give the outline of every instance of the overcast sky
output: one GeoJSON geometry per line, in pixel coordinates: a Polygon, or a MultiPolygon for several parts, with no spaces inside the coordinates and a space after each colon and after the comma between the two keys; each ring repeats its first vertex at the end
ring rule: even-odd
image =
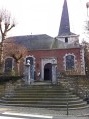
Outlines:
{"type": "MultiPolygon", "coordinates": [[[[59,34],[58,33],[60,22],[61,14],[64,1],[65,0],[0,0],[0,8],[4,8],[10,11],[13,18],[14,17],[15,19],[17,24],[15,28],[14,28],[9,32],[8,36],[22,35],[39,34],[45,34],[49,35],[53,37],[55,37],[59,34]]],[[[86,6],[86,2],[89,0],[67,0],[68,6],[69,15],[70,17],[70,21],[71,31],[77,34],[81,34],[80,35],[85,31],[83,31],[84,27],[84,22],[86,19],[87,13],[86,6]]]]}

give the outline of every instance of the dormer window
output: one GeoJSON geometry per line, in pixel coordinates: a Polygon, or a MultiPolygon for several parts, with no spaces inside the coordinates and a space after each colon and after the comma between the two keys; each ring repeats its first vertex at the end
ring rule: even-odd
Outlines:
{"type": "Polygon", "coordinates": [[[68,37],[65,37],[65,43],[68,43],[68,37]]]}

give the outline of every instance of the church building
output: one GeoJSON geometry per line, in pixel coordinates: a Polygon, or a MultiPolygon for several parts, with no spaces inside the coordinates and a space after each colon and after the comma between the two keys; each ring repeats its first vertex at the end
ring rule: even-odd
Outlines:
{"type": "Polygon", "coordinates": [[[27,67],[28,63],[30,66],[30,71],[29,69],[31,79],[34,81],[35,80],[45,81],[49,80],[54,82],[55,79],[56,81],[56,77],[54,76],[67,75],[85,75],[85,68],[84,53],[84,49],[82,45],[80,45],[79,40],[79,35],[76,34],[71,32],[70,27],[69,15],[68,10],[67,2],[68,1],[64,0],[63,8],[61,18],[59,29],[57,37],[54,38],[50,36],[45,34],[35,35],[16,36],[15,36],[7,38],[4,42],[4,54],[3,58],[4,62],[3,70],[4,72],[13,71],[17,72],[18,70],[19,75],[25,75],[28,65],[27,67]]]}

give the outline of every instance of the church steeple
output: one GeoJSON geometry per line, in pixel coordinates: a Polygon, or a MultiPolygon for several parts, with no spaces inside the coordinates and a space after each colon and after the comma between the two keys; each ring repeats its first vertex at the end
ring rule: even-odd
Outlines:
{"type": "Polygon", "coordinates": [[[69,15],[68,11],[67,2],[68,1],[64,0],[63,8],[62,13],[61,19],[60,26],[58,34],[58,36],[73,35],[72,34],[70,31],[70,28],[69,15]]]}

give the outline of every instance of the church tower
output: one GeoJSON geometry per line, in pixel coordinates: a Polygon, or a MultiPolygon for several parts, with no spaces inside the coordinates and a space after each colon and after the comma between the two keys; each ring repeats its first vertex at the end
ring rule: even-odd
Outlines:
{"type": "Polygon", "coordinates": [[[79,35],[75,35],[77,34],[71,32],[70,27],[69,15],[67,3],[67,0],[64,0],[63,8],[61,18],[59,30],[58,32],[58,36],[55,38],[58,39],[60,41],[62,41],[65,45],[66,43],[66,47],[68,43],[68,46],[70,44],[74,45],[74,46],[79,44],[79,35]]]}
{"type": "Polygon", "coordinates": [[[67,35],[71,35],[73,33],[70,32],[70,28],[69,17],[67,5],[67,1],[65,0],[64,2],[62,14],[61,19],[59,30],[58,35],[58,36],[62,35],[61,36],[67,35]]]}

